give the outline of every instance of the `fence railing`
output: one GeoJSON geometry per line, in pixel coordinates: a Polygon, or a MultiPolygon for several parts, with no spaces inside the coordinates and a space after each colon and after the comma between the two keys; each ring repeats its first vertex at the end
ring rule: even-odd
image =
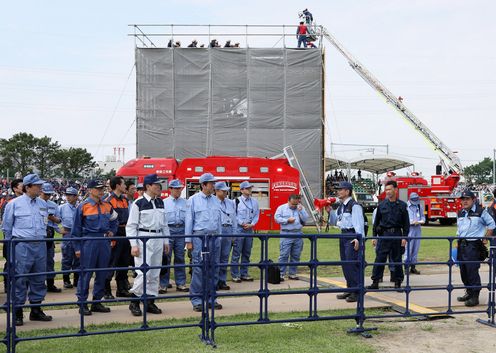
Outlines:
{"type": "MultiPolygon", "coordinates": [[[[201,262],[179,265],[149,265],[146,260],[148,251],[147,242],[165,236],[127,237],[141,241],[144,262],[141,266],[125,267],[85,268],[82,264],[78,269],[52,272],[20,273],[15,269],[21,260],[16,259],[16,248],[27,243],[53,241],[57,243],[70,241],[89,242],[102,242],[102,246],[110,246],[111,238],[97,237],[32,240],[18,239],[4,240],[0,242],[9,249],[6,270],[0,273],[4,278],[7,291],[5,303],[0,306],[5,312],[5,335],[1,342],[5,344],[8,352],[15,352],[19,343],[29,341],[130,332],[198,327],[201,340],[207,344],[215,345],[215,331],[221,327],[279,323],[331,320],[355,320],[356,325],[347,332],[362,334],[367,337],[369,331],[375,329],[364,327],[366,320],[382,318],[469,314],[486,314],[487,318],[477,321],[495,328],[495,294],[494,290],[495,276],[494,266],[495,250],[494,243],[490,245],[489,258],[484,261],[459,261],[452,258],[452,251],[455,247],[456,237],[427,237],[407,239],[420,239],[424,242],[445,240],[447,244],[448,261],[428,261],[416,262],[415,266],[430,265],[444,265],[448,267],[447,283],[433,286],[413,286],[408,268],[412,265],[409,261],[393,263],[375,263],[366,261],[367,244],[374,238],[359,238],[359,248],[356,260],[345,261],[341,260],[320,259],[319,244],[325,241],[346,238],[353,240],[356,235],[326,234],[243,234],[242,237],[252,237],[260,241],[260,254],[252,253],[252,262],[238,264],[251,268],[251,274],[258,274],[258,289],[250,291],[217,292],[216,273],[220,268],[230,267],[231,263],[219,263],[216,257],[216,239],[220,237],[236,237],[236,235],[207,235],[193,235],[201,240],[201,262]],[[199,322],[179,323],[172,321],[170,325],[153,325],[147,314],[148,300],[186,300],[192,297],[190,293],[152,296],[148,295],[146,279],[143,284],[143,296],[133,298],[119,298],[108,300],[82,300],[33,303],[20,305],[16,304],[16,282],[26,278],[51,274],[67,274],[78,272],[80,284],[85,273],[108,272],[118,270],[133,270],[142,271],[144,279],[151,269],[172,269],[181,267],[200,268],[202,276],[201,315],[199,322]],[[138,301],[143,303],[144,307],[142,320],[136,325],[126,323],[123,328],[89,330],[82,309],[79,313],[79,326],[71,333],[69,328],[60,333],[55,333],[34,336],[25,331],[20,336],[15,325],[15,311],[20,308],[74,306],[81,308],[85,305],[96,303],[121,303],[138,301]],[[219,320],[214,304],[218,298],[241,298],[255,295],[258,299],[258,314],[256,319],[240,321],[219,320]],[[283,238],[302,238],[308,241],[310,246],[308,260],[296,262],[271,262],[269,250],[269,240],[283,238]],[[308,287],[303,288],[271,290],[269,286],[269,266],[279,265],[304,267],[308,269],[308,287]],[[367,268],[374,265],[406,266],[404,284],[402,288],[391,288],[369,289],[365,286],[365,275],[367,268]],[[349,264],[359,264],[359,279],[357,287],[349,288],[327,287],[322,286],[319,280],[319,268],[330,266],[341,266],[349,264]],[[308,310],[303,316],[272,319],[269,298],[276,298],[283,295],[308,295],[308,310]],[[398,292],[405,295],[404,311],[366,314],[365,299],[368,294],[380,292],[398,292]],[[489,273],[486,285],[468,287],[454,284],[453,268],[459,264],[480,263],[489,264],[489,273]],[[357,293],[357,302],[350,314],[330,315],[319,310],[318,303],[322,296],[344,292],[357,293]],[[413,310],[411,297],[414,292],[446,290],[448,295],[448,304],[445,310],[418,313],[413,310]],[[488,289],[488,305],[470,310],[455,310],[453,303],[453,291],[460,289],[488,289]]],[[[169,238],[185,238],[185,235],[174,235],[169,238]]],[[[85,257],[84,246],[81,246],[81,258],[85,257]]],[[[381,240],[397,238],[383,236],[381,240]]]]}

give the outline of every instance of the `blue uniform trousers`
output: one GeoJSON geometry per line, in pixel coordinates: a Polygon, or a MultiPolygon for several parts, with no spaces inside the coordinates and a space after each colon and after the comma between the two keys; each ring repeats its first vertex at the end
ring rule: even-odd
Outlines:
{"type": "MultiPolygon", "coordinates": [[[[61,251],[62,255],[61,268],[64,271],[69,270],[78,269],[80,265],[79,259],[75,256],[75,253],[73,245],[71,241],[65,241],[61,242],[61,251]]],[[[68,238],[70,236],[65,234],[64,238],[68,238]]]]}
{"type": "MultiPolygon", "coordinates": [[[[406,247],[404,259],[405,263],[409,261],[411,265],[415,265],[418,260],[418,254],[420,246],[420,239],[408,239],[406,247]]],[[[421,237],[421,226],[417,225],[410,225],[409,237],[421,237]]]]}
{"type": "MultiPolygon", "coordinates": [[[[174,265],[185,265],[185,240],[184,236],[185,230],[184,226],[179,227],[169,226],[169,229],[171,237],[169,239],[169,246],[170,250],[168,254],[162,255],[168,259],[163,259],[162,263],[171,264],[172,255],[174,255],[174,265]],[[182,235],[182,237],[174,237],[174,235],[182,235]]],[[[184,286],[186,283],[186,272],[185,267],[179,267],[174,269],[175,282],[176,286],[184,286]]],[[[160,288],[166,288],[170,281],[170,277],[171,269],[162,269],[160,275],[160,288]]]]}
{"type": "MultiPolygon", "coordinates": [[[[280,254],[278,262],[299,262],[301,254],[303,247],[303,239],[299,238],[280,238],[280,254]]],[[[297,274],[297,265],[289,265],[289,275],[294,276],[297,274]]],[[[280,265],[280,271],[281,277],[285,276],[287,268],[287,265],[280,265]]],[[[303,234],[295,232],[290,234],[303,234]]]]}
{"type": "MultiPolygon", "coordinates": [[[[110,259],[111,248],[109,239],[105,238],[105,240],[81,240],[81,248],[80,265],[83,270],[87,269],[104,268],[108,267],[110,259]]],[[[89,271],[83,273],[78,282],[77,293],[78,300],[82,301],[88,299],[89,285],[93,272],[94,271],[89,271]]],[[[109,271],[96,271],[93,292],[93,298],[99,300],[103,297],[106,279],[108,276],[109,271]]],[[[93,233],[91,234],[87,234],[88,237],[100,237],[104,238],[104,234],[100,233],[93,233]]]]}
{"type": "MultiPolygon", "coordinates": [[[[460,272],[462,281],[465,286],[481,286],[481,281],[479,273],[480,262],[475,263],[460,263],[460,272]]],[[[458,261],[480,261],[480,250],[479,246],[481,245],[479,240],[472,241],[468,241],[462,240],[459,245],[458,250],[458,261]]],[[[467,293],[478,298],[480,289],[467,289],[467,293]]]]}
{"type": "Polygon", "coordinates": [[[46,261],[47,247],[45,242],[23,242],[15,244],[15,271],[16,275],[29,274],[34,274],[33,276],[25,277],[21,277],[16,280],[14,304],[17,305],[23,305],[26,300],[26,296],[28,296],[30,304],[43,301],[45,297],[47,288],[45,283],[46,275],[37,275],[35,273],[46,272],[46,261]]]}
{"type": "MultiPolygon", "coordinates": [[[[233,237],[222,237],[220,244],[220,253],[219,264],[225,264],[225,265],[229,264],[229,258],[232,247],[232,243],[233,237]]],[[[217,283],[221,282],[225,283],[227,280],[227,266],[220,266],[217,271],[217,283]]],[[[234,231],[232,226],[223,226],[222,231],[222,235],[233,235],[234,231]]]]}
{"type": "MultiPolygon", "coordinates": [[[[212,285],[211,281],[215,279],[215,271],[209,271],[209,275],[205,278],[203,276],[203,270],[201,266],[197,267],[195,266],[192,270],[192,278],[190,288],[191,302],[193,306],[199,305],[202,303],[203,287],[203,281],[205,280],[207,286],[212,285]]],[[[192,253],[192,265],[203,265],[203,259],[202,255],[203,249],[203,232],[194,232],[192,239],[193,248],[192,253]]],[[[220,249],[220,236],[213,239],[210,245],[210,249],[209,256],[212,263],[219,263],[220,249]]],[[[213,283],[214,287],[217,283],[213,283]]]]}
{"type": "MultiPolygon", "coordinates": [[[[343,264],[342,269],[346,280],[347,288],[353,288],[358,287],[359,283],[360,267],[360,263],[352,263],[348,264],[343,264]]],[[[340,238],[340,257],[342,261],[358,261],[358,251],[355,250],[351,238],[340,238]]]]}
{"type": "MultiPolygon", "coordinates": [[[[390,258],[390,261],[400,264],[394,265],[391,274],[391,280],[395,282],[402,282],[404,278],[403,266],[401,266],[402,259],[402,255],[401,238],[399,238],[402,235],[388,233],[387,236],[398,236],[399,239],[383,239],[379,236],[377,240],[376,251],[376,256],[375,263],[385,263],[387,260],[389,254],[390,258]]],[[[384,269],[385,265],[374,265],[372,275],[372,280],[377,282],[383,278],[384,269]]]]}
{"type": "Polygon", "coordinates": [[[247,231],[240,227],[238,227],[238,234],[242,235],[235,238],[231,259],[231,274],[232,278],[248,277],[248,266],[245,265],[239,266],[240,260],[241,257],[241,263],[249,263],[253,244],[253,237],[244,237],[243,234],[253,234],[253,229],[247,230],[247,231]]]}

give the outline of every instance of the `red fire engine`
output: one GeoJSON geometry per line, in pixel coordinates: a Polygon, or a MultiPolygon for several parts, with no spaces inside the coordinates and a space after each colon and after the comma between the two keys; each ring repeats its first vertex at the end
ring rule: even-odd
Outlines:
{"type": "MultiPolygon", "coordinates": [[[[138,182],[142,182],[145,175],[156,172],[164,182],[162,188],[166,191],[168,181],[174,179],[180,179],[184,184],[183,197],[188,198],[201,189],[198,181],[201,174],[209,172],[216,176],[218,180],[226,181],[231,188],[229,198],[233,199],[240,195],[239,184],[245,180],[249,180],[254,186],[252,190],[253,196],[258,200],[260,208],[260,218],[255,230],[274,230],[279,228],[274,219],[274,214],[277,207],[286,202],[291,194],[299,192],[299,183],[300,179],[298,170],[290,166],[286,159],[272,159],[252,157],[238,157],[213,156],[201,158],[187,158],[178,163],[175,159],[167,158],[138,158],[130,161],[117,171],[117,175],[136,180],[138,182]]],[[[166,196],[166,192],[161,195],[166,196]]]]}
{"type": "MultiPolygon", "coordinates": [[[[458,198],[451,196],[454,189],[457,185],[460,179],[460,175],[454,173],[447,175],[440,174],[431,176],[431,183],[415,172],[408,176],[396,176],[394,172],[388,172],[386,180],[394,180],[398,183],[399,199],[407,201],[411,193],[415,192],[419,195],[425,208],[426,221],[434,221],[439,220],[440,224],[445,225],[455,224],[457,217],[457,213],[461,208],[461,204],[458,198]]],[[[385,191],[379,195],[379,200],[385,199],[385,191]]]]}

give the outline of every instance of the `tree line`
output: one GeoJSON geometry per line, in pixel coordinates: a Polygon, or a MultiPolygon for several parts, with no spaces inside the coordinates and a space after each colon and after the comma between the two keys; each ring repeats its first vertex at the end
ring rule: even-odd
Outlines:
{"type": "Polygon", "coordinates": [[[62,148],[59,142],[52,140],[52,138],[45,136],[39,138],[29,133],[18,133],[7,139],[0,139],[0,168],[1,174],[7,175],[7,169],[12,177],[14,173],[19,172],[23,175],[33,172],[38,173],[41,178],[62,177],[69,179],[81,178],[89,175],[97,165],[92,156],[85,148],[62,148]]]}

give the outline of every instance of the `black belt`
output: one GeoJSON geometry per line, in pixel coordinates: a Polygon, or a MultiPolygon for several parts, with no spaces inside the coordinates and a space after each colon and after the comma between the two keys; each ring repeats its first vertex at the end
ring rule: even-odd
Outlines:
{"type": "Polygon", "coordinates": [[[232,224],[222,224],[222,227],[232,227],[232,224]]]}
{"type": "Polygon", "coordinates": [[[301,232],[301,229],[293,229],[289,230],[285,229],[281,229],[281,231],[286,232],[301,232]]]}
{"type": "Polygon", "coordinates": [[[402,234],[402,228],[383,228],[383,233],[396,234],[402,234]]]}
{"type": "Polygon", "coordinates": [[[184,223],[182,224],[168,224],[168,227],[176,228],[180,228],[185,226],[184,223]]]}
{"type": "Polygon", "coordinates": [[[155,230],[151,230],[140,228],[139,227],[138,231],[143,232],[158,233],[162,232],[161,231],[155,230]]]}
{"type": "Polygon", "coordinates": [[[345,229],[341,229],[341,233],[355,233],[355,229],[353,228],[343,228],[345,229]]]}

